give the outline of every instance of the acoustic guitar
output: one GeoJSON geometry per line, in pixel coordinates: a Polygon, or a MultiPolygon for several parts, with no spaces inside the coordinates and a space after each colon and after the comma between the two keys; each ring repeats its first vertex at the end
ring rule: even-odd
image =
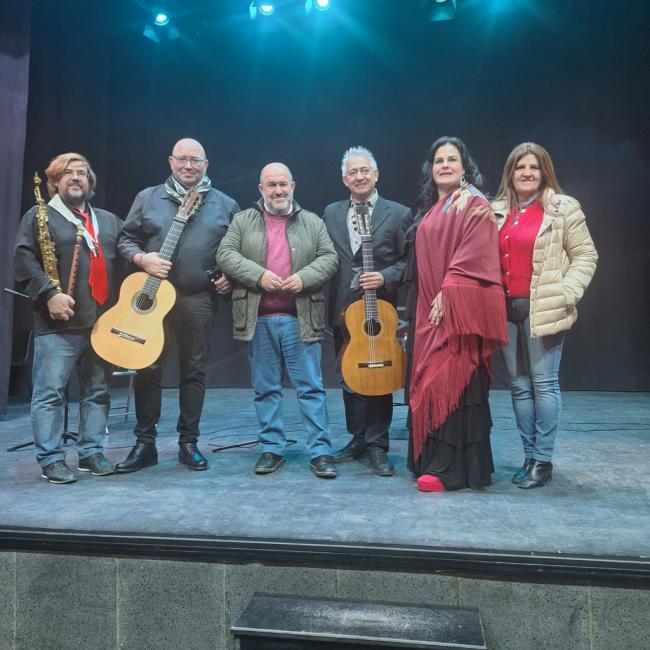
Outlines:
{"type": "MultiPolygon", "coordinates": [[[[136,272],[127,277],[121,285],[118,303],[97,319],[91,334],[91,344],[97,354],[106,361],[119,367],[136,370],[150,366],[160,357],[164,344],[164,334],[163,321],[176,301],[176,290],[169,281],[157,278],[144,272],[136,272]]],[[[200,193],[194,188],[185,195],[159,253],[160,258],[170,261],[187,222],[200,208],[202,201],[200,193]]]]}
{"type": "MultiPolygon", "coordinates": [[[[398,322],[398,315],[392,304],[376,297],[376,290],[365,290],[363,298],[351,304],[343,313],[342,324],[346,340],[339,354],[338,363],[340,372],[347,386],[357,394],[371,396],[390,394],[404,386],[406,371],[406,355],[396,337],[398,322]]],[[[370,217],[367,205],[359,205],[355,207],[354,221],[361,238],[363,265],[363,273],[369,273],[374,271],[370,217]]]]}

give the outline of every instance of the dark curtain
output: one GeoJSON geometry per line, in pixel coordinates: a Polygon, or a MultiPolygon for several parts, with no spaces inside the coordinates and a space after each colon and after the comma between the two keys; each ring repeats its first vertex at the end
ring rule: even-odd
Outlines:
{"type": "MultiPolygon", "coordinates": [[[[29,0],[8,0],[0,5],[0,116],[0,140],[3,154],[0,158],[0,195],[4,209],[0,217],[0,289],[14,287],[13,261],[13,244],[20,217],[23,161],[26,127],[29,69],[29,0]]],[[[12,351],[13,311],[13,296],[3,290],[0,299],[0,410],[0,414],[6,410],[12,351]]]]}
{"type": "MultiPolygon", "coordinates": [[[[315,212],[348,195],[340,179],[339,160],[346,147],[361,143],[375,152],[381,172],[379,190],[384,197],[412,205],[417,194],[420,167],[430,143],[442,134],[462,136],[478,161],[489,194],[497,189],[507,153],[519,142],[534,140],[550,150],[562,188],[581,202],[600,256],[597,272],[579,307],[579,320],[567,336],[560,375],[563,389],[650,390],[650,331],[649,232],[645,192],[650,155],[647,107],[650,101],[646,66],[650,50],[645,28],[650,20],[650,2],[638,0],[619,12],[610,0],[534,0],[524,3],[458,2],[458,19],[434,24],[423,19],[417,3],[380,0],[370,3],[337,3],[317,21],[297,13],[276,32],[261,31],[261,21],[251,21],[242,0],[176,2],[179,39],[154,42],[142,36],[151,3],[136,0],[93,4],[85,0],[39,0],[31,14],[30,91],[23,179],[23,212],[33,205],[31,179],[54,155],[75,150],[88,156],[99,179],[94,204],[124,217],[138,191],[163,181],[169,173],[167,157],[176,139],[187,136],[198,138],[206,148],[213,183],[246,207],[256,197],[260,167],[271,160],[282,160],[293,170],[298,203],[315,212]],[[487,11],[491,5],[503,5],[504,11],[487,11]]],[[[213,334],[208,376],[210,386],[250,386],[245,346],[232,343],[229,304],[221,303],[213,334]]],[[[16,331],[29,329],[29,302],[15,302],[16,331]]],[[[334,357],[329,338],[323,356],[329,378],[333,377],[334,357]]],[[[166,386],[178,385],[178,371],[172,362],[165,377],[166,386]]],[[[15,137],[7,111],[1,112],[2,127],[15,137]]],[[[0,29],[15,34],[14,15],[0,29]]],[[[11,192],[21,183],[7,181],[11,192]]]]}

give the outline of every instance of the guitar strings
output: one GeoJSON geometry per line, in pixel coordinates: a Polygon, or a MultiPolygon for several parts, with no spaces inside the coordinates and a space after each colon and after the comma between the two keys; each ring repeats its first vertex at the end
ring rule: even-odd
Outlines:
{"type": "MultiPolygon", "coordinates": [[[[367,327],[368,363],[373,365],[377,360],[377,352],[376,335],[380,329],[380,325],[376,294],[376,290],[367,290],[364,294],[364,306],[366,323],[367,327]],[[374,296],[374,310],[370,300],[367,299],[371,296],[374,296]],[[375,333],[375,325],[379,326],[379,330],[375,333]]],[[[356,206],[353,215],[353,224],[359,234],[371,237],[371,214],[366,204],[362,206],[356,206]]],[[[364,271],[372,272],[374,267],[371,242],[371,238],[370,241],[362,241],[362,249],[363,265],[364,271]]]]}
{"type": "MultiPolygon", "coordinates": [[[[179,241],[187,221],[193,214],[199,210],[202,202],[202,196],[194,191],[185,196],[180,206],[159,252],[159,256],[166,261],[170,259],[179,241]]],[[[155,301],[155,297],[162,281],[160,278],[149,275],[142,288],[138,293],[134,303],[136,308],[143,311],[151,308],[155,301]]],[[[125,322],[125,326],[130,325],[136,318],[137,314],[131,311],[125,322]]]]}

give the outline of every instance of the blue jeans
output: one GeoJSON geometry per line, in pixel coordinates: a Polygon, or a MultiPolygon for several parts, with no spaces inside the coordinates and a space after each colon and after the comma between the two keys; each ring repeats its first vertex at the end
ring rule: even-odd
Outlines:
{"type": "Polygon", "coordinates": [[[523,444],[526,459],[545,461],[551,461],[559,420],[561,407],[561,395],[559,383],[559,369],[564,337],[563,332],[557,334],[534,338],[530,336],[529,310],[530,304],[529,299],[515,298],[507,300],[507,311],[509,338],[509,343],[501,352],[508,373],[513,405],[517,424],[523,444]]]}
{"type": "Polygon", "coordinates": [[[305,343],[301,340],[297,318],[289,315],[273,315],[258,317],[254,335],[248,346],[252,385],[255,393],[254,404],[260,426],[259,439],[263,451],[283,455],[287,443],[283,428],[282,405],[282,368],[284,363],[296,394],[308,436],[306,445],[311,458],[331,454],[330,430],[321,370],[321,346],[319,342],[305,343]]]}
{"type": "Polygon", "coordinates": [[[106,432],[106,425],[109,406],[109,386],[110,369],[92,350],[89,339],[90,332],[73,333],[54,333],[37,336],[34,340],[33,389],[31,404],[31,416],[37,461],[43,467],[66,458],[61,445],[64,420],[64,394],[65,388],[74,370],[78,369],[80,382],[79,437],[76,446],[80,458],[85,458],[103,452],[101,441],[106,432]]]}

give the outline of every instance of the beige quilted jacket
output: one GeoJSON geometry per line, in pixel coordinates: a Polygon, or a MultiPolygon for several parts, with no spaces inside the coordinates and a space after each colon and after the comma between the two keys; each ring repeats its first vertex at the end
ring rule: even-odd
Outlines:
{"type": "MultiPolygon", "coordinates": [[[[533,269],[530,293],[530,321],[531,337],[541,337],[569,329],[577,319],[576,305],[590,282],[595,270],[598,256],[586,224],[585,216],[576,200],[569,196],[557,194],[549,187],[543,194],[544,217],[533,249],[533,269]]],[[[500,229],[508,215],[508,207],[505,200],[491,203],[500,229]]]]}

